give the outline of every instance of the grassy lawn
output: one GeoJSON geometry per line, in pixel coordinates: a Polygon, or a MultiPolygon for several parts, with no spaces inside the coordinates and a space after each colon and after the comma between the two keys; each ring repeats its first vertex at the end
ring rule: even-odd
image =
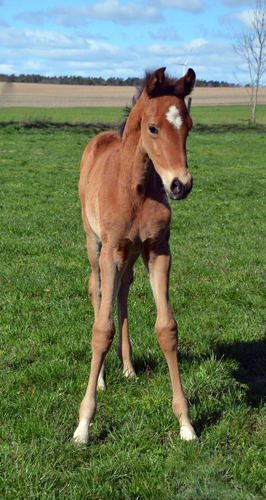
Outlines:
{"type": "Polygon", "coordinates": [[[86,389],[91,355],[90,341],[93,313],[87,294],[89,271],[77,189],[80,157],[92,133],[81,128],[27,129],[17,126],[7,126],[0,129],[0,252],[0,351],[1,356],[0,499],[121,500],[241,500],[265,498],[266,437],[265,430],[266,345],[265,336],[265,164],[266,150],[265,131],[246,126],[232,131],[192,130],[188,140],[188,162],[194,178],[194,188],[186,201],[170,202],[173,210],[171,240],[173,258],[170,288],[172,308],[179,324],[179,353],[181,377],[191,406],[191,419],[200,438],[198,443],[180,442],[178,424],[171,410],[171,391],[168,370],[154,333],[155,308],[146,273],[141,262],[137,263],[129,303],[133,360],[138,376],[136,381],[124,380],[116,353],[117,337],[108,355],[107,390],[97,396],[98,410],[91,432],[90,446],[78,448],[70,442],[77,422],[79,405],[86,389]]]}
{"type": "MultiPolygon", "coordinates": [[[[227,124],[248,125],[251,119],[251,107],[246,105],[224,106],[196,107],[191,106],[191,114],[193,121],[194,125],[203,124],[208,125],[227,124]]],[[[258,105],[256,109],[256,122],[259,124],[266,124],[266,105],[258,105]]]]}
{"type": "Polygon", "coordinates": [[[124,112],[123,108],[111,107],[105,107],[66,108],[30,108],[15,107],[11,108],[0,108],[0,123],[2,122],[6,123],[11,121],[18,122],[35,122],[33,121],[42,122],[62,123],[67,122],[72,124],[81,123],[120,123],[123,119],[124,112]]]}
{"type": "MultiPolygon", "coordinates": [[[[16,107],[12,108],[0,108],[0,123],[6,123],[11,121],[18,122],[51,122],[62,123],[67,122],[73,124],[84,123],[82,124],[93,123],[120,123],[123,119],[124,113],[123,108],[99,108],[95,107],[77,108],[31,108],[16,107]]],[[[239,125],[248,124],[251,117],[251,107],[246,105],[240,106],[235,106],[191,107],[191,114],[194,124],[212,125],[233,123],[239,125]]],[[[266,124],[266,105],[258,105],[256,117],[258,124],[266,124]]]]}

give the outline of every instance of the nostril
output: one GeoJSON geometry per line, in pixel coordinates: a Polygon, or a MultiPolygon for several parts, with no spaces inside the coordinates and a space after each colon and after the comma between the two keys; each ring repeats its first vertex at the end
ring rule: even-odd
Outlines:
{"type": "Polygon", "coordinates": [[[179,180],[178,178],[174,178],[171,184],[170,188],[172,192],[176,194],[177,193],[180,191],[182,184],[179,180]]]}

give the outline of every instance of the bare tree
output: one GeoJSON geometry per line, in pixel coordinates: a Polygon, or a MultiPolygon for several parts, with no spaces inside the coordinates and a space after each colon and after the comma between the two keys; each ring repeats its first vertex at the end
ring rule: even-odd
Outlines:
{"type": "Polygon", "coordinates": [[[258,95],[258,91],[261,79],[266,70],[266,0],[256,0],[255,9],[250,14],[250,28],[241,32],[236,38],[235,42],[233,45],[235,51],[246,63],[250,79],[251,95],[252,123],[256,123],[256,108],[258,95]]]}

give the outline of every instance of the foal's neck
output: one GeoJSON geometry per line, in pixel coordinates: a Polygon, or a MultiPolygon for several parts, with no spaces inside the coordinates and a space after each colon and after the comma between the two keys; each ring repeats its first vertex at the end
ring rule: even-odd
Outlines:
{"type": "Polygon", "coordinates": [[[146,186],[155,172],[151,161],[144,147],[141,135],[141,110],[143,105],[141,96],[141,98],[135,105],[129,114],[122,139],[121,148],[121,172],[122,174],[130,184],[132,189],[140,194],[145,192],[146,186]]]}

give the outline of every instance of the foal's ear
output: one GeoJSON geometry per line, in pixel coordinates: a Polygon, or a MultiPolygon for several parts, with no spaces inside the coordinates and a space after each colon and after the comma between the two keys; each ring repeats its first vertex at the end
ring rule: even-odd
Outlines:
{"type": "Polygon", "coordinates": [[[159,92],[160,94],[160,88],[164,85],[165,77],[164,73],[166,68],[162,67],[154,72],[150,77],[147,82],[146,86],[146,90],[149,97],[155,97],[159,92]]]}
{"type": "Polygon", "coordinates": [[[176,93],[180,95],[186,96],[190,94],[193,89],[195,83],[196,75],[193,69],[189,68],[187,72],[184,77],[180,78],[177,82],[176,87],[176,93]]]}

